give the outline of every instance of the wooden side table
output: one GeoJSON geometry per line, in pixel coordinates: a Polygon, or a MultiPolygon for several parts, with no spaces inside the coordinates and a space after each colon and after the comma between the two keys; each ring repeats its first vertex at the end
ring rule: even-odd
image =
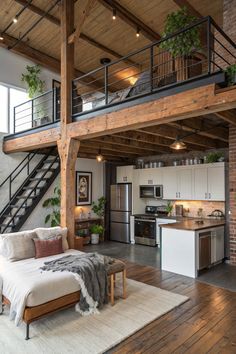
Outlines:
{"type": "MultiPolygon", "coordinates": [[[[75,221],[75,237],[84,240],[84,244],[86,244],[89,242],[86,242],[86,236],[89,236],[90,238],[90,227],[95,224],[99,224],[100,225],[102,221],[100,218],[81,219],[76,218],[75,221]],[[81,235],[84,234],[84,236],[79,236],[81,235]],[[80,235],[79,235],[78,233],[80,233],[80,235]]],[[[82,241],[77,241],[80,242],[82,241]]]]}

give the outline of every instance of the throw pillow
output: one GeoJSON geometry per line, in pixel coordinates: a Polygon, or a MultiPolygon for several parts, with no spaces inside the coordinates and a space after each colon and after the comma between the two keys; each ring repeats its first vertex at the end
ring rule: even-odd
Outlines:
{"type": "Polygon", "coordinates": [[[35,247],[35,258],[41,258],[59,254],[63,253],[62,242],[62,237],[60,236],[53,239],[42,240],[38,239],[33,239],[35,247]]]}
{"type": "Polygon", "coordinates": [[[2,255],[10,261],[16,261],[35,257],[35,249],[34,245],[33,238],[37,237],[36,233],[32,231],[24,231],[20,232],[6,234],[2,234],[0,237],[1,241],[0,242],[1,248],[0,246],[0,251],[2,255]]]}
{"type": "Polygon", "coordinates": [[[67,228],[61,228],[59,225],[58,227],[44,228],[36,228],[34,231],[39,239],[43,240],[52,239],[56,238],[58,236],[62,236],[62,243],[63,251],[65,251],[69,249],[69,246],[67,240],[67,228]]]}

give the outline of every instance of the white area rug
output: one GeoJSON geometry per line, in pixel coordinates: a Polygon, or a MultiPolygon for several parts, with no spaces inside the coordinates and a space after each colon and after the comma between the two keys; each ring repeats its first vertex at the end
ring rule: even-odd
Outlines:
{"type": "MultiPolygon", "coordinates": [[[[114,306],[106,305],[99,315],[83,317],[80,317],[73,308],[59,312],[32,324],[30,330],[30,340],[25,342],[25,325],[23,324],[17,328],[13,322],[9,321],[7,310],[0,318],[0,352],[3,354],[19,354],[23,353],[48,354],[58,354],[71,353],[82,354],[93,353],[91,354],[103,353],[116,345],[151,322],[183,303],[189,298],[183,296],[135,281],[127,279],[127,292],[128,296],[126,300],[120,299],[116,301],[114,306]]],[[[115,291],[120,292],[119,284],[115,291]]]]}

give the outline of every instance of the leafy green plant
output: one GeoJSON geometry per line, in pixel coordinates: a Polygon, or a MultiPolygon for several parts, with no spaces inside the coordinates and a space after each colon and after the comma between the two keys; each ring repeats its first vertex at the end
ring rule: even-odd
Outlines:
{"type": "Polygon", "coordinates": [[[97,201],[92,203],[92,207],[91,208],[93,212],[97,215],[99,216],[97,217],[103,218],[105,213],[105,209],[106,199],[104,197],[100,197],[97,201]]]}
{"type": "Polygon", "coordinates": [[[33,98],[38,95],[43,93],[43,90],[45,85],[45,81],[41,80],[39,76],[41,72],[41,69],[39,65],[29,66],[28,64],[26,67],[26,71],[27,71],[24,75],[24,72],[21,77],[22,82],[24,82],[25,83],[27,87],[27,91],[29,96],[29,98],[33,98]]]}
{"type": "Polygon", "coordinates": [[[228,66],[225,71],[226,75],[227,85],[229,86],[233,86],[235,84],[236,72],[236,64],[235,64],[228,66]]]}
{"type": "MultiPolygon", "coordinates": [[[[201,48],[200,34],[199,27],[194,27],[172,38],[166,40],[161,43],[160,47],[169,51],[172,55],[175,58],[179,56],[190,56],[193,51],[201,48]]],[[[168,15],[166,19],[164,30],[162,37],[164,39],[168,36],[186,27],[195,21],[196,17],[188,14],[186,7],[179,10],[168,15]]]]}
{"type": "Polygon", "coordinates": [[[166,210],[169,216],[170,214],[171,216],[171,214],[173,210],[173,206],[171,202],[169,200],[166,206],[166,210]]]}
{"type": "Polygon", "coordinates": [[[59,187],[55,187],[54,190],[54,195],[50,198],[46,199],[43,203],[43,207],[48,209],[51,211],[50,212],[45,218],[45,224],[46,224],[50,222],[51,227],[59,226],[60,224],[60,213],[61,195],[61,191],[59,187]]]}
{"type": "Polygon", "coordinates": [[[223,153],[219,152],[210,152],[212,153],[208,153],[206,157],[206,163],[214,163],[218,161],[218,160],[224,156],[223,153]]]}
{"type": "Polygon", "coordinates": [[[99,234],[99,235],[103,234],[104,228],[103,226],[98,224],[95,224],[91,226],[90,229],[91,233],[94,234],[99,234]]]}

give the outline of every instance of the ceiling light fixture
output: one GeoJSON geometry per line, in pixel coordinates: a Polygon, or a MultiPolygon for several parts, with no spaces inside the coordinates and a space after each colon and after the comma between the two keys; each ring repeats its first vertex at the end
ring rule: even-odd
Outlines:
{"type": "Polygon", "coordinates": [[[180,137],[176,137],[176,139],[170,146],[171,149],[178,150],[182,150],[187,148],[186,144],[180,139],[178,138],[180,137]]]}
{"type": "Polygon", "coordinates": [[[136,35],[137,39],[140,35],[140,30],[141,29],[137,28],[136,35]]]}
{"type": "Polygon", "coordinates": [[[16,15],[13,19],[13,23],[15,23],[15,25],[18,21],[18,19],[16,15]]]}
{"type": "Polygon", "coordinates": [[[97,162],[101,163],[104,159],[104,157],[101,153],[101,149],[99,149],[99,152],[97,156],[96,157],[97,162]]]}
{"type": "Polygon", "coordinates": [[[112,19],[115,20],[116,20],[116,10],[117,9],[113,8],[113,14],[112,19]]]}
{"type": "Polygon", "coordinates": [[[0,40],[3,41],[4,39],[4,38],[0,33],[0,40]]]}

